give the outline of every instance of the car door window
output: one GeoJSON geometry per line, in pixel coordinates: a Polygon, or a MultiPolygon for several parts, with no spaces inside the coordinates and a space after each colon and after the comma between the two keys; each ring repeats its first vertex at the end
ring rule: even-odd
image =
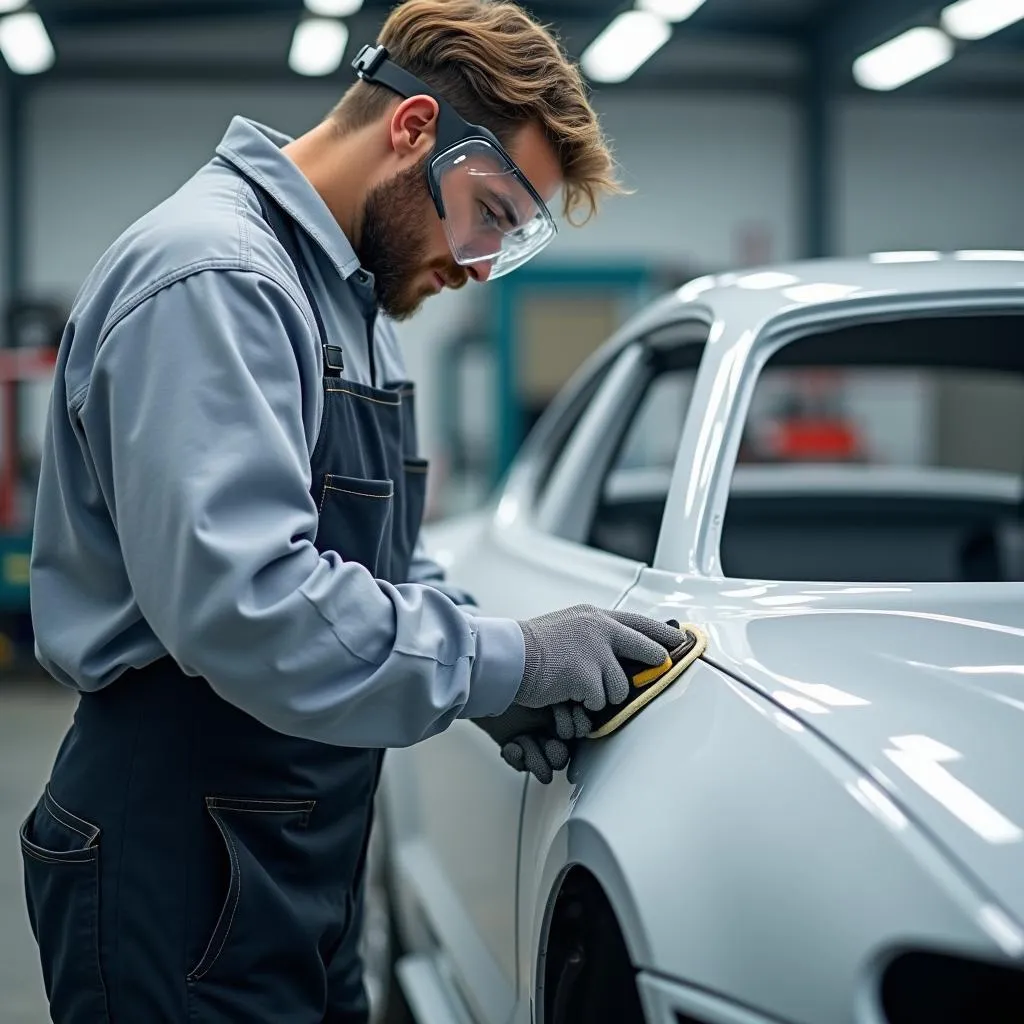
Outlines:
{"type": "Polygon", "coordinates": [[[543,528],[562,538],[635,561],[650,563],[659,531],[675,457],[692,393],[707,328],[703,323],[690,321],[666,326],[626,347],[604,384],[593,397],[586,415],[581,416],[550,476],[543,528]]]}
{"type": "Polygon", "coordinates": [[[928,583],[1014,581],[1024,578],[1021,474],[1024,469],[1024,367],[1019,344],[1022,319],[1006,315],[961,315],[865,322],[800,338],[774,353],[760,372],[749,404],[728,497],[720,542],[721,570],[730,577],[845,583],[928,583]]]}
{"type": "Polygon", "coordinates": [[[679,441],[692,394],[696,373],[694,369],[674,369],[652,377],[647,387],[604,479],[587,538],[588,546],[648,564],[653,560],[679,441]]]}

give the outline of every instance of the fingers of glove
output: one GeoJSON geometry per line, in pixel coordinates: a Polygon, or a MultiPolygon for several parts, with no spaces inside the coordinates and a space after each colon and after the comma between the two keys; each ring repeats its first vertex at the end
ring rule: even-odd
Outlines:
{"type": "Polygon", "coordinates": [[[518,741],[511,741],[504,744],[501,750],[501,756],[511,767],[519,771],[525,771],[525,754],[523,749],[518,741]]]}
{"type": "Polygon", "coordinates": [[[596,712],[602,710],[607,704],[604,661],[614,662],[606,646],[598,645],[596,649],[591,648],[584,653],[583,658],[568,668],[563,678],[557,702],[562,703],[569,701],[583,704],[591,711],[596,712]]]}
{"type": "MultiPolygon", "coordinates": [[[[608,703],[615,704],[621,704],[626,700],[629,694],[629,681],[622,667],[614,656],[608,655],[601,662],[602,680],[608,703]]],[[[601,710],[583,702],[588,710],[601,710]]]]}
{"type": "MultiPolygon", "coordinates": [[[[604,678],[605,674],[603,671],[597,678],[593,685],[578,690],[571,695],[572,699],[582,704],[588,711],[597,712],[603,710],[608,702],[607,684],[604,678]]],[[[613,666],[617,665],[612,658],[609,663],[613,666]]],[[[620,673],[625,680],[624,674],[619,666],[620,673]]]]}
{"type": "Polygon", "coordinates": [[[536,740],[530,736],[521,736],[515,741],[522,748],[524,756],[524,763],[527,771],[531,772],[542,784],[549,784],[553,778],[552,768],[536,740]]]}
{"type": "Polygon", "coordinates": [[[573,708],[578,706],[567,703],[563,703],[552,706],[554,718],[556,736],[561,740],[568,740],[576,738],[576,728],[573,708]]]}
{"type": "MultiPolygon", "coordinates": [[[[653,666],[661,665],[667,656],[669,647],[653,639],[642,632],[621,623],[616,619],[612,619],[609,623],[608,640],[612,650],[617,658],[634,660],[653,666]]],[[[672,648],[682,642],[682,636],[676,630],[674,635],[679,638],[672,643],[672,648]]]]}
{"type": "Polygon", "coordinates": [[[593,729],[593,725],[585,710],[581,704],[571,704],[571,713],[573,729],[573,734],[572,738],[582,739],[588,736],[593,729]]]}
{"type": "Polygon", "coordinates": [[[551,769],[558,771],[565,769],[569,763],[570,755],[568,746],[560,740],[556,739],[548,739],[544,745],[544,756],[551,769]]]}
{"type": "Polygon", "coordinates": [[[670,651],[685,641],[685,634],[678,627],[678,623],[674,620],[670,620],[674,625],[634,613],[621,611],[609,611],[607,614],[623,625],[645,635],[670,651]]]}

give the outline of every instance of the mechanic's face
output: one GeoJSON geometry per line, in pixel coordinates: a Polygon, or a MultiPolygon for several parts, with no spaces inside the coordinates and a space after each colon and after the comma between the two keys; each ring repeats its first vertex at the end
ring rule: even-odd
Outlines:
{"type": "MultiPolygon", "coordinates": [[[[487,280],[491,263],[483,261],[463,266],[455,263],[441,219],[437,215],[426,181],[427,156],[374,188],[366,199],[358,254],[361,264],[375,276],[378,301],[382,310],[396,321],[410,317],[428,296],[438,293],[443,287],[461,288],[470,277],[480,282],[487,280]]],[[[541,195],[552,196],[561,188],[561,170],[555,153],[539,129],[531,123],[517,134],[509,154],[541,195]]],[[[468,217],[478,206],[478,192],[487,186],[485,178],[466,182],[464,200],[452,202],[446,194],[446,208],[451,218],[468,217]]]]}

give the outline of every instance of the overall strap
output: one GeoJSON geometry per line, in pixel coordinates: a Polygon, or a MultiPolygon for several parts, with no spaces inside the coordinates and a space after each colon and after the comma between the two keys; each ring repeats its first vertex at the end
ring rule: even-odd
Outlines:
{"type": "Polygon", "coordinates": [[[251,182],[264,218],[277,238],[281,243],[295,267],[301,286],[314,315],[323,354],[324,377],[340,377],[344,369],[343,352],[339,346],[329,344],[328,337],[319,307],[314,296],[311,284],[299,246],[298,238],[293,221],[268,192],[255,182],[251,182]]]}

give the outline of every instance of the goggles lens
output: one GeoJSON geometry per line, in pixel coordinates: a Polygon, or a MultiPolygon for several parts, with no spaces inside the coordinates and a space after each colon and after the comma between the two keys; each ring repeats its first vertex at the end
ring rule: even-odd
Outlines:
{"type": "Polygon", "coordinates": [[[472,139],[452,146],[431,161],[429,170],[435,194],[440,197],[445,228],[454,258],[461,265],[491,261],[490,280],[506,274],[527,262],[547,245],[555,234],[555,226],[545,204],[538,199],[517,168],[497,149],[484,140],[472,139]]]}

